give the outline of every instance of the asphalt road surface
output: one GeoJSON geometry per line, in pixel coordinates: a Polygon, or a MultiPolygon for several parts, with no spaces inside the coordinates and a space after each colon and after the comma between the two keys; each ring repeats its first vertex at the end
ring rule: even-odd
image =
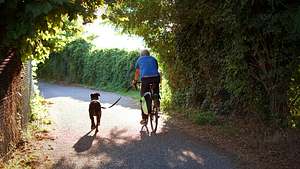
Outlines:
{"type": "MultiPolygon", "coordinates": [[[[49,107],[49,113],[54,122],[54,130],[50,133],[56,137],[52,144],[53,149],[51,155],[54,161],[53,168],[100,169],[104,168],[111,169],[183,169],[230,169],[235,168],[233,160],[227,155],[218,151],[212,147],[204,144],[191,138],[183,133],[177,128],[168,123],[164,118],[160,118],[158,129],[156,134],[148,133],[144,128],[141,132],[140,117],[140,111],[136,102],[128,97],[124,97],[112,108],[103,110],[99,132],[90,131],[90,122],[88,114],[88,107],[90,99],[90,93],[95,91],[90,89],[79,87],[74,87],[44,83],[40,83],[39,88],[43,97],[53,103],[49,107]]],[[[102,106],[108,107],[117,99],[121,96],[117,94],[108,92],[100,92],[102,106]]],[[[149,130],[151,129],[149,124],[149,130]]]]}

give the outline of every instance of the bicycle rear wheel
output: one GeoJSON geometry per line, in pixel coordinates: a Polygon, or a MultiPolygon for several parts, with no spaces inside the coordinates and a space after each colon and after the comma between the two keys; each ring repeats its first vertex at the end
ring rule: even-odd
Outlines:
{"type": "Polygon", "coordinates": [[[159,116],[158,115],[158,111],[157,107],[153,107],[153,109],[150,115],[150,121],[152,132],[155,133],[157,129],[158,124],[158,120],[159,116]]]}

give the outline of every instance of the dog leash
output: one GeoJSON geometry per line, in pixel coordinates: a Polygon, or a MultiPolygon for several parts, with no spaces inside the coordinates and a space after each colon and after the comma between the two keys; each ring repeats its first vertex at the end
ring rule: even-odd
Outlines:
{"type": "Polygon", "coordinates": [[[107,107],[100,107],[104,109],[110,108],[117,104],[121,98],[120,96],[111,106],[107,107]]]}

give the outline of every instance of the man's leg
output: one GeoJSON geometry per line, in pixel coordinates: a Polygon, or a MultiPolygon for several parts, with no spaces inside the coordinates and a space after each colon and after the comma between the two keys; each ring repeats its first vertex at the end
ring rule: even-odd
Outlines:
{"type": "MultiPolygon", "coordinates": [[[[142,79],[141,89],[141,93],[140,91],[141,97],[144,97],[144,93],[145,93],[150,90],[148,88],[150,87],[146,84],[148,83],[145,83],[142,79]]],[[[145,115],[143,111],[141,111],[142,120],[140,122],[141,124],[145,124],[147,121],[148,116],[146,113],[145,115]]],[[[148,111],[149,113],[149,108],[148,111]]],[[[146,101],[146,98],[145,99],[146,101]]]]}
{"type": "Polygon", "coordinates": [[[154,96],[152,96],[156,98],[152,99],[155,101],[154,105],[155,103],[157,107],[160,108],[160,102],[159,87],[159,83],[155,83],[153,84],[153,88],[154,96]]]}
{"type": "Polygon", "coordinates": [[[160,108],[160,99],[159,88],[160,80],[160,76],[156,77],[154,77],[153,80],[153,91],[154,95],[153,98],[154,96],[153,100],[155,100],[155,101],[154,105],[155,103],[157,107],[160,108]]]}

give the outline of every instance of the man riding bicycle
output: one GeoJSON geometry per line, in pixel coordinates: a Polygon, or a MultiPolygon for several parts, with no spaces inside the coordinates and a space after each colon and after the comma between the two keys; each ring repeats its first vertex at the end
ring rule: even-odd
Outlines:
{"type": "MultiPolygon", "coordinates": [[[[152,56],[150,56],[150,52],[146,49],[141,51],[140,56],[136,62],[135,67],[136,70],[135,73],[134,79],[131,84],[135,86],[138,80],[139,76],[141,77],[141,89],[140,94],[142,98],[146,92],[150,92],[150,84],[152,84],[153,93],[159,98],[159,91],[160,75],[158,69],[158,63],[156,59],[152,56]]],[[[145,124],[147,121],[148,116],[142,111],[142,117],[141,124],[145,124]]],[[[151,113],[151,106],[148,105],[148,112],[151,113]]],[[[158,104],[159,106],[159,102],[158,100],[158,104]]]]}

